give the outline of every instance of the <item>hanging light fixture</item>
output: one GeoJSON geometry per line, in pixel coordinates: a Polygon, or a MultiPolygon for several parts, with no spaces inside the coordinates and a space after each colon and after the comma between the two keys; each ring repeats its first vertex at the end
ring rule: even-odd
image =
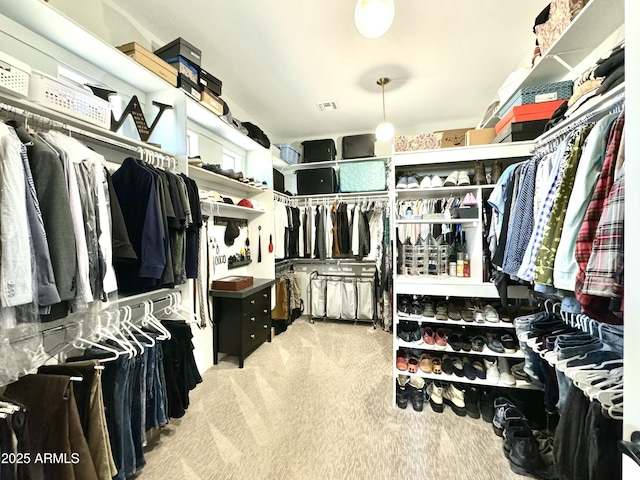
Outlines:
{"type": "Polygon", "coordinates": [[[385,34],[390,27],[393,21],[395,11],[394,0],[358,0],[355,9],[355,23],[358,30],[364,37],[373,39],[378,38],[385,34]]]}
{"type": "Polygon", "coordinates": [[[382,87],[382,95],[383,117],[383,122],[378,125],[376,129],[376,138],[378,141],[385,142],[389,141],[394,135],[394,128],[391,123],[386,121],[386,110],[384,88],[390,81],[390,79],[386,77],[380,77],[376,83],[382,87]]]}

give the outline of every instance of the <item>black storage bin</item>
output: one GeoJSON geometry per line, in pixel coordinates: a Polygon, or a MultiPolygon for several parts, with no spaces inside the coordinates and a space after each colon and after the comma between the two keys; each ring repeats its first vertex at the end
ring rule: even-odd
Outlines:
{"type": "Polygon", "coordinates": [[[178,38],[157,50],[153,53],[164,60],[173,58],[178,56],[182,57],[191,63],[199,67],[201,64],[201,50],[197,48],[182,38],[178,38]]]}
{"type": "Polygon", "coordinates": [[[359,134],[361,135],[344,136],[342,139],[342,159],[352,159],[374,157],[375,155],[375,134],[359,134]]]}
{"type": "Polygon", "coordinates": [[[327,161],[334,161],[336,158],[336,146],[333,139],[323,139],[321,140],[313,140],[301,142],[302,146],[302,162],[305,163],[327,161]]]}
{"type": "Polygon", "coordinates": [[[496,137],[491,143],[505,143],[510,142],[534,140],[543,133],[548,120],[538,120],[522,122],[514,122],[506,126],[496,137]]]}
{"type": "Polygon", "coordinates": [[[308,195],[334,193],[338,192],[338,185],[336,172],[334,168],[329,167],[327,168],[317,168],[305,170],[296,170],[298,195],[308,195]]]}
{"type": "Polygon", "coordinates": [[[279,171],[274,168],[273,171],[273,189],[278,192],[283,193],[285,192],[285,184],[284,175],[279,171]]]}
{"type": "Polygon", "coordinates": [[[212,94],[218,97],[222,96],[222,81],[220,80],[203,69],[201,69],[200,72],[199,83],[205,90],[209,90],[212,94]]]}
{"type": "Polygon", "coordinates": [[[196,83],[192,81],[187,77],[182,74],[178,74],[178,84],[177,86],[198,101],[200,101],[201,97],[202,87],[196,83]]]}

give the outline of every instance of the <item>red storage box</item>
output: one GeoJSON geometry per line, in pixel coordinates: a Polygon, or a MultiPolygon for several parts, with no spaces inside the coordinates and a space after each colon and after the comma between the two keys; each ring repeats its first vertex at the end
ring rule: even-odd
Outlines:
{"type": "Polygon", "coordinates": [[[531,104],[516,106],[507,113],[498,123],[495,128],[497,135],[509,124],[515,122],[520,122],[549,119],[557,108],[566,101],[565,99],[552,101],[535,103],[531,104]]]}

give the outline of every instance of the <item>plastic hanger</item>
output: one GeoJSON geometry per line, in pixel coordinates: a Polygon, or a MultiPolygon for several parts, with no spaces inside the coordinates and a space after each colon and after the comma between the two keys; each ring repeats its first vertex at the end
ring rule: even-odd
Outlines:
{"type": "Polygon", "coordinates": [[[142,345],[133,332],[131,327],[132,323],[130,322],[132,315],[132,311],[130,306],[126,306],[121,308],[123,308],[125,315],[124,320],[120,324],[120,328],[132,342],[132,344],[136,350],[136,354],[144,354],[144,345],[142,345]]]}
{"type": "Polygon", "coordinates": [[[153,302],[149,300],[144,302],[144,307],[145,311],[143,321],[143,326],[149,326],[155,329],[159,333],[158,340],[167,340],[171,338],[171,334],[167,328],[153,315],[153,302]]]}
{"type": "MultiPolygon", "coordinates": [[[[116,343],[122,350],[122,354],[126,354],[130,360],[132,358],[136,355],[136,351],[131,342],[121,333],[117,320],[112,323],[112,316],[111,312],[105,312],[107,316],[107,324],[106,328],[99,323],[99,338],[104,339],[108,339],[116,343]]],[[[120,315],[118,311],[118,317],[120,315]]]]}

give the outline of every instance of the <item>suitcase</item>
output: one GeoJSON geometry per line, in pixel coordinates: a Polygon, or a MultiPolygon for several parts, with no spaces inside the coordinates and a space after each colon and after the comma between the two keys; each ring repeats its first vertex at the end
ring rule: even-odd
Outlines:
{"type": "Polygon", "coordinates": [[[386,165],[384,160],[367,160],[363,161],[351,162],[341,164],[339,169],[340,191],[344,193],[355,192],[383,191],[387,189],[387,184],[386,165]]]}
{"type": "Polygon", "coordinates": [[[275,169],[273,169],[273,189],[278,192],[283,193],[285,192],[285,184],[284,175],[279,171],[275,169]]]}
{"type": "Polygon", "coordinates": [[[344,136],[342,139],[342,159],[352,159],[374,157],[375,155],[375,134],[362,134],[360,135],[344,136]]]}
{"type": "Polygon", "coordinates": [[[336,193],[338,190],[338,186],[336,172],[331,166],[327,168],[317,168],[305,170],[296,170],[298,195],[306,195],[321,194],[336,193]]]}
{"type": "Polygon", "coordinates": [[[334,161],[336,157],[336,147],[333,139],[324,139],[320,140],[301,141],[303,151],[302,158],[302,162],[305,163],[327,161],[334,161]]]}

